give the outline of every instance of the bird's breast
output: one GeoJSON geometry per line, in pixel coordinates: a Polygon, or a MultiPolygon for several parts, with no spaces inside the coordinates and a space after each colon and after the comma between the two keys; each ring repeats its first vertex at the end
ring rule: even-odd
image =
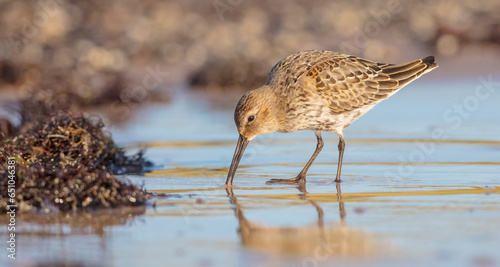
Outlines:
{"type": "Polygon", "coordinates": [[[280,131],[285,133],[303,130],[321,131],[341,133],[344,128],[348,126],[364,114],[373,107],[373,105],[365,106],[355,110],[338,113],[333,112],[327,105],[321,104],[303,104],[305,105],[293,106],[288,109],[286,122],[280,131]]]}
{"type": "Polygon", "coordinates": [[[335,129],[338,125],[337,116],[331,112],[327,105],[327,103],[323,101],[302,101],[298,102],[292,103],[287,107],[285,128],[284,126],[281,132],[291,132],[303,130],[324,131],[335,131],[335,129]]]}

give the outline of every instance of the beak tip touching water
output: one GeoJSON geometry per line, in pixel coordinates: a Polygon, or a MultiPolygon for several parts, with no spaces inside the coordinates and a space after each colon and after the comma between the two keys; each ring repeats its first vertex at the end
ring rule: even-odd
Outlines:
{"type": "Polygon", "coordinates": [[[237,168],[245,149],[249,142],[248,138],[247,138],[240,134],[236,148],[234,154],[225,185],[232,185],[232,182],[237,168]]]}

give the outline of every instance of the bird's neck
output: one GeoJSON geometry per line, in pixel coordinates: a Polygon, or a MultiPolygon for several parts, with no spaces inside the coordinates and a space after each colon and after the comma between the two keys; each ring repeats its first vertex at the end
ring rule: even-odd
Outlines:
{"type": "Polygon", "coordinates": [[[271,86],[265,85],[258,89],[257,89],[265,101],[266,108],[268,109],[269,118],[269,125],[272,125],[272,132],[277,132],[275,131],[281,132],[281,128],[283,128],[286,120],[286,116],[285,112],[286,108],[286,104],[283,97],[280,97],[277,90],[274,90],[271,86]]]}

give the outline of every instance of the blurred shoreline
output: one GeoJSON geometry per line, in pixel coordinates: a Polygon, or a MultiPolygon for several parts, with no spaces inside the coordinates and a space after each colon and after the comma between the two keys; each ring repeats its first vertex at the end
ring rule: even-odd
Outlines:
{"type": "Polygon", "coordinates": [[[274,64],[288,55],[301,50],[312,49],[339,51],[377,61],[399,63],[434,54],[442,67],[434,76],[474,76],[488,71],[493,72],[500,61],[500,18],[497,11],[500,5],[499,1],[482,1],[478,3],[470,0],[450,1],[342,1],[334,3],[322,0],[310,1],[230,1],[220,0],[200,2],[192,0],[179,2],[148,0],[139,2],[131,1],[24,1],[0,0],[0,25],[3,30],[0,34],[0,64],[2,88],[9,84],[37,83],[52,74],[71,76],[81,84],[90,88],[78,89],[99,95],[110,75],[123,75],[125,83],[140,83],[148,69],[157,66],[170,74],[162,82],[179,82],[204,90],[248,90],[260,86],[274,64]]]}

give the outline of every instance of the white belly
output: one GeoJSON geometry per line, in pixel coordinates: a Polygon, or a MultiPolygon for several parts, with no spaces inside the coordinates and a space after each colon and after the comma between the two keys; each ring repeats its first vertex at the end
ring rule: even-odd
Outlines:
{"type": "Polygon", "coordinates": [[[287,124],[286,130],[280,132],[292,132],[302,130],[322,131],[339,133],[341,134],[343,129],[363,115],[377,104],[373,103],[372,105],[368,105],[355,110],[349,111],[339,114],[334,113],[325,105],[310,106],[298,111],[296,115],[290,118],[287,124]]]}

